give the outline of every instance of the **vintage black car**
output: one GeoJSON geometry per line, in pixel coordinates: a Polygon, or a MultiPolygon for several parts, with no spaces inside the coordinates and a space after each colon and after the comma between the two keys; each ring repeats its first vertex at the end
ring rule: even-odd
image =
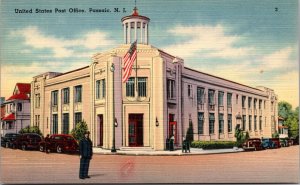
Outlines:
{"type": "Polygon", "coordinates": [[[46,148],[47,152],[54,151],[58,152],[56,153],[61,153],[68,152],[75,153],[79,151],[79,147],[77,142],[72,135],[64,134],[54,134],[53,136],[52,134],[48,140],[45,139],[43,140],[39,143],[39,149],[41,152],[45,151],[46,148]]]}
{"type": "Polygon", "coordinates": [[[17,137],[19,134],[15,133],[6,133],[4,137],[1,137],[1,146],[3,147],[7,147],[5,148],[11,147],[12,140],[13,142],[17,137]]]}
{"type": "Polygon", "coordinates": [[[33,149],[38,150],[39,148],[39,144],[43,139],[44,138],[40,135],[35,133],[26,133],[24,134],[18,135],[16,139],[13,141],[11,143],[12,148],[17,149],[27,150],[28,149],[33,149]]]}

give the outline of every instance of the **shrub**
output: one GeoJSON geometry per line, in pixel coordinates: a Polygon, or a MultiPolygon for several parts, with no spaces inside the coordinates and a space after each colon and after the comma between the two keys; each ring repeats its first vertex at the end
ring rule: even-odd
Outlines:
{"type": "Polygon", "coordinates": [[[195,148],[210,149],[221,149],[232,148],[236,146],[237,146],[237,142],[233,141],[193,141],[191,145],[191,147],[195,148]]]}
{"type": "Polygon", "coordinates": [[[85,121],[83,120],[80,122],[76,123],[76,126],[73,130],[72,128],[71,134],[77,141],[81,140],[84,136],[85,132],[88,131],[88,127],[85,121]]]}
{"type": "Polygon", "coordinates": [[[22,128],[19,132],[20,134],[27,133],[35,133],[41,135],[42,135],[41,131],[40,131],[39,127],[35,126],[28,126],[24,128],[22,128]]]}

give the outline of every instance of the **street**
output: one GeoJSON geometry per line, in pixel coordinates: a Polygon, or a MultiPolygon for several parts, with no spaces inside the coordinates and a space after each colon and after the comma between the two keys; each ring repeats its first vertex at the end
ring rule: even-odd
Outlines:
{"type": "Polygon", "coordinates": [[[103,155],[95,154],[91,162],[89,174],[92,178],[81,180],[78,178],[79,168],[79,156],[75,155],[51,153],[47,154],[37,151],[25,151],[1,148],[1,183],[100,183],[299,183],[299,145],[277,149],[272,149],[260,151],[220,154],[195,155],[185,156],[137,156],[115,155],[103,155]]]}

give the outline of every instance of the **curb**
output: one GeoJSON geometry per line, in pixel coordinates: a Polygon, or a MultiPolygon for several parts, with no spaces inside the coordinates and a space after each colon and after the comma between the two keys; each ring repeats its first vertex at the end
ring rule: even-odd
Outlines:
{"type": "Polygon", "coordinates": [[[198,152],[200,151],[194,152],[196,151],[189,153],[169,153],[163,153],[147,152],[149,153],[141,152],[130,152],[130,153],[122,151],[123,152],[118,151],[118,149],[116,153],[112,153],[108,151],[100,152],[94,152],[94,154],[99,155],[120,155],[137,156],[183,156],[200,155],[205,155],[216,154],[220,154],[235,153],[244,152],[243,148],[238,150],[226,151],[218,151],[212,152],[205,150],[201,150],[204,152],[198,152]]]}

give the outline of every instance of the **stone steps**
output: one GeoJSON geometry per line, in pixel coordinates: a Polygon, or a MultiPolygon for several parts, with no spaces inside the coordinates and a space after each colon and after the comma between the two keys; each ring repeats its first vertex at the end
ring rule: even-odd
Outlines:
{"type": "Polygon", "coordinates": [[[120,147],[120,151],[152,151],[154,150],[150,147],[120,147]]]}

